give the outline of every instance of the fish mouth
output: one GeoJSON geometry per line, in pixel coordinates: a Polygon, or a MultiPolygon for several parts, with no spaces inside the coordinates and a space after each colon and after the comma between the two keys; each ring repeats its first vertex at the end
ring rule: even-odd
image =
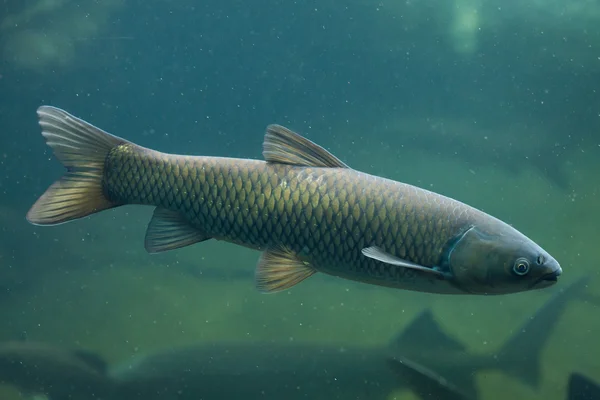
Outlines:
{"type": "Polygon", "coordinates": [[[536,286],[540,285],[544,286],[548,286],[557,283],[558,279],[558,278],[562,273],[562,269],[559,267],[558,267],[551,272],[543,275],[533,284],[536,286]]]}

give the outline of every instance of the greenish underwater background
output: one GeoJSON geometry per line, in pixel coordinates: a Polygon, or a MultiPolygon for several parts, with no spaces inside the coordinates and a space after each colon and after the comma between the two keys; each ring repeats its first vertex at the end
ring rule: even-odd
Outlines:
{"type": "MultiPolygon", "coordinates": [[[[538,392],[503,374],[484,373],[477,377],[484,399],[563,399],[569,372],[580,371],[600,381],[600,282],[598,278],[600,135],[600,2],[581,0],[436,0],[427,2],[357,0],[341,1],[213,0],[149,1],[0,0],[0,340],[30,339],[94,350],[113,363],[135,354],[182,344],[228,340],[275,340],[374,346],[385,344],[423,309],[430,306],[441,325],[476,353],[495,349],[556,290],[586,273],[592,276],[586,298],[571,302],[544,350],[542,387],[538,392]],[[211,241],[160,255],[148,255],[142,245],[152,208],[126,206],[54,228],[28,225],[24,215],[39,195],[63,172],[44,144],[34,110],[43,103],[60,107],[112,133],[157,150],[189,154],[260,158],[263,131],[268,123],[280,123],[309,137],[356,169],[423,187],[468,203],[510,223],[548,250],[561,263],[564,272],[557,285],[543,291],[495,297],[445,296],[393,290],[317,275],[290,290],[269,296],[258,293],[253,286],[253,270],[259,254],[230,244],[211,241]]],[[[11,387],[0,388],[2,400],[20,398],[11,387]]],[[[410,392],[390,393],[390,399],[412,399],[410,392]]]]}

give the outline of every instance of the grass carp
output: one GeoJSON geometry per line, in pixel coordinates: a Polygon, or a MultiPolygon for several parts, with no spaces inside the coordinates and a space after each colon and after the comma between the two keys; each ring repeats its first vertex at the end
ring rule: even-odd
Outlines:
{"type": "Polygon", "coordinates": [[[506,223],[464,203],[414,186],[354,170],[318,145],[280,125],[269,125],[264,138],[262,160],[166,154],[140,146],[110,134],[58,108],[43,106],[37,109],[43,136],[56,157],[67,169],[66,174],[47,189],[28,212],[27,218],[32,224],[49,225],[63,223],[104,210],[127,204],[150,205],[156,208],[147,230],[144,247],[151,253],[176,249],[215,238],[262,251],[256,271],[256,285],[263,293],[288,289],[318,272],[377,285],[433,293],[460,294],[505,294],[547,287],[555,283],[562,271],[559,263],[536,243],[506,223]]]}

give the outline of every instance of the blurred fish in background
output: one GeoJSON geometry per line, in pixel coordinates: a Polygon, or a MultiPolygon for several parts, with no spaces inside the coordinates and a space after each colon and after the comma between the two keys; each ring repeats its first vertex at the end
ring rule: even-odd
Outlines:
{"type": "Polygon", "coordinates": [[[534,388],[539,384],[541,352],[568,302],[578,298],[590,277],[582,277],[555,294],[513,334],[497,353],[489,354],[473,354],[461,343],[444,332],[436,322],[430,310],[425,310],[387,346],[382,348],[366,348],[343,346],[273,342],[225,342],[174,347],[148,354],[138,355],[108,368],[101,357],[87,351],[75,351],[32,342],[5,342],[0,348],[0,382],[18,386],[24,393],[45,394],[52,400],[82,399],[143,400],[175,400],[260,398],[266,400],[278,400],[284,392],[287,399],[326,399],[341,398],[384,400],[397,390],[409,390],[422,399],[464,400],[481,398],[474,382],[477,374],[490,370],[497,370],[515,377],[534,388]]]}

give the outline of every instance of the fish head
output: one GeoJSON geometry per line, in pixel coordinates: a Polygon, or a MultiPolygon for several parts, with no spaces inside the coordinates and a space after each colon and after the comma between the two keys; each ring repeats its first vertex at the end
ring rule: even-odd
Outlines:
{"type": "Polygon", "coordinates": [[[534,242],[513,228],[499,221],[502,226],[497,226],[493,229],[474,226],[470,227],[460,238],[449,252],[447,264],[456,286],[467,292],[477,294],[503,294],[520,292],[545,288],[556,284],[562,270],[558,262],[547,252],[534,242]]]}

